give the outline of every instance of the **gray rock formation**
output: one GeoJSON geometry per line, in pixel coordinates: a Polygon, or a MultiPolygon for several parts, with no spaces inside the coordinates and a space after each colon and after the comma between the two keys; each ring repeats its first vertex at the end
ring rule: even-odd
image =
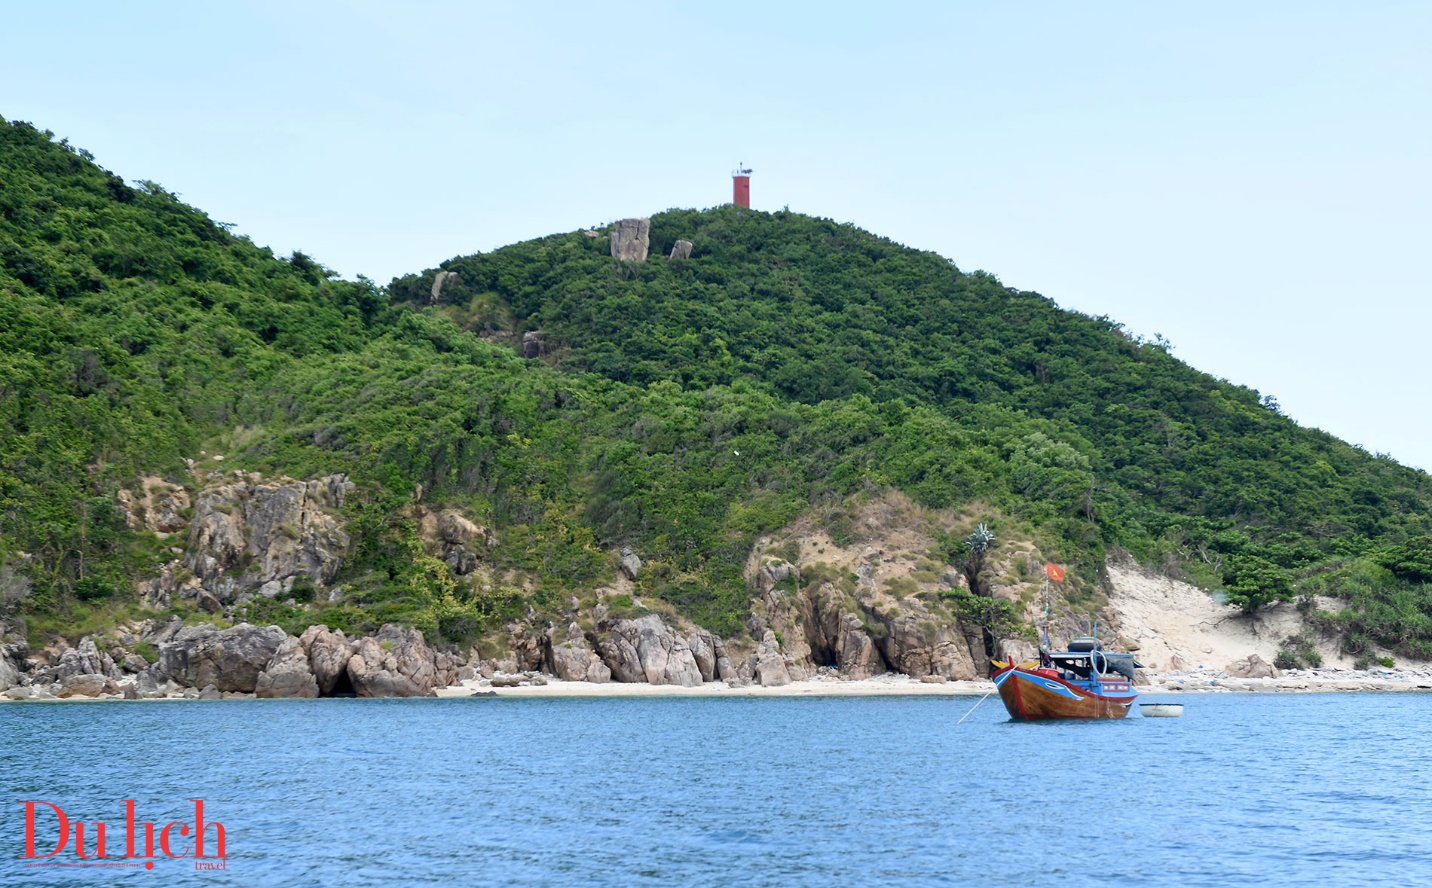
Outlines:
{"type": "Polygon", "coordinates": [[[80,696],[85,697],[97,697],[105,693],[113,693],[118,691],[111,681],[103,675],[88,673],[86,674],[73,674],[63,680],[61,689],[57,693],[57,697],[64,698],[80,696]]]}
{"type": "Polygon", "coordinates": [[[647,217],[618,220],[613,227],[610,242],[611,254],[614,258],[628,262],[644,262],[648,256],[649,245],[650,221],[647,217]]]}
{"type": "Polygon", "coordinates": [[[735,659],[729,653],[723,641],[713,636],[713,642],[715,657],[715,674],[717,679],[730,683],[739,681],[740,677],[738,668],[735,664],[735,659]]]}
{"type": "Polygon", "coordinates": [[[629,579],[635,580],[643,564],[642,560],[637,556],[631,548],[626,547],[622,549],[618,565],[620,571],[629,579]]]}
{"type": "Polygon", "coordinates": [[[880,593],[871,582],[860,583],[847,592],[831,581],[793,592],[785,581],[798,572],[786,562],[766,562],[751,575],[758,594],[749,624],[753,637],[761,637],[769,628],[781,636],[781,652],[791,679],[809,678],[817,665],[831,665],[848,679],[864,679],[893,670],[918,678],[933,674],[949,679],[970,680],[978,674],[965,630],[951,615],[916,597],[896,598],[880,593]]]}
{"type": "Polygon", "coordinates": [[[541,357],[545,350],[545,335],[538,331],[528,331],[523,334],[522,341],[522,347],[523,357],[527,359],[535,359],[541,357]]]}
{"type": "Polygon", "coordinates": [[[199,495],[189,538],[188,565],[202,587],[221,601],[229,601],[237,591],[258,588],[270,582],[306,576],[321,588],[338,571],[350,543],[340,520],[325,510],[340,508],[352,485],[345,475],[337,474],[313,481],[278,481],[263,483],[255,477],[207,490],[199,495]]]}
{"type": "Polygon", "coordinates": [[[476,524],[457,511],[450,509],[439,512],[421,506],[417,509],[420,531],[428,550],[445,562],[455,575],[464,576],[473,572],[495,541],[486,528],[476,524]]]}
{"type": "Polygon", "coordinates": [[[548,656],[550,671],[558,677],[570,681],[587,681],[597,683],[611,681],[611,671],[598,656],[588,648],[584,634],[578,624],[572,623],[568,626],[564,639],[551,645],[548,656]]]}
{"type": "Polygon", "coordinates": [[[406,697],[430,695],[435,687],[450,684],[456,671],[443,655],[435,655],[427,646],[421,631],[385,624],[375,637],[360,638],[355,652],[347,663],[347,673],[356,694],[361,697],[406,697]]]}
{"type": "Polygon", "coordinates": [[[707,630],[698,630],[690,635],[687,639],[687,645],[691,652],[703,682],[710,682],[717,680],[717,641],[707,630]]]}
{"type": "Polygon", "coordinates": [[[1275,678],[1280,677],[1281,673],[1277,668],[1263,660],[1257,653],[1249,655],[1246,659],[1236,661],[1227,665],[1224,670],[1232,676],[1242,678],[1275,678]]]}
{"type": "Polygon", "coordinates": [[[688,260],[692,254],[693,245],[692,242],[682,239],[675,242],[671,250],[668,258],[671,260],[688,260]]]}
{"type": "Polygon", "coordinates": [[[277,626],[258,627],[243,623],[223,631],[207,624],[184,627],[169,641],[159,645],[159,671],[183,687],[199,688],[212,684],[220,691],[254,692],[260,675],[288,636],[277,626]]]}
{"type": "Polygon", "coordinates": [[[82,639],[76,648],[66,648],[62,653],[56,666],[55,679],[62,681],[77,675],[99,675],[112,679],[118,679],[122,674],[108,654],[99,651],[93,639],[87,636],[82,639]]]}
{"type": "Polygon", "coordinates": [[[308,654],[299,639],[291,636],[286,638],[278,648],[265,669],[257,678],[254,694],[260,698],[315,698],[319,696],[319,686],[310,667],[308,654]]]}
{"type": "Polygon", "coordinates": [[[704,678],[687,643],[656,614],[649,614],[634,620],[617,620],[598,634],[597,647],[603,661],[611,671],[612,677],[621,682],[644,682],[655,685],[699,686],[704,678]]]}
{"type": "Polygon", "coordinates": [[[0,643],[0,693],[21,683],[22,665],[28,646],[20,642],[0,643]]]}
{"type": "Polygon", "coordinates": [[[443,290],[446,285],[454,283],[459,279],[459,273],[452,271],[438,271],[435,276],[430,295],[430,304],[434,305],[438,304],[443,290]]]}
{"type": "Polygon", "coordinates": [[[347,668],[356,648],[356,643],[347,639],[342,631],[332,632],[324,625],[310,626],[300,638],[300,643],[307,652],[310,670],[315,680],[319,695],[324,696],[332,695],[340,689],[348,689],[347,668]]]}
{"type": "Polygon", "coordinates": [[[767,630],[754,655],[755,661],[753,679],[763,687],[783,686],[790,683],[792,679],[773,631],[767,630]]]}
{"type": "Polygon", "coordinates": [[[171,534],[182,530],[189,524],[183,514],[190,506],[189,495],[182,486],[169,483],[158,477],[148,476],[142,479],[142,496],[137,496],[127,490],[119,490],[116,496],[127,526],[133,530],[147,530],[162,534],[171,534]]]}

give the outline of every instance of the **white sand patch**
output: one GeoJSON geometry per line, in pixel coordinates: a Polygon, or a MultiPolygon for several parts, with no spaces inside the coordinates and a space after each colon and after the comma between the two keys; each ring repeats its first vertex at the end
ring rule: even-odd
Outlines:
{"type": "Polygon", "coordinates": [[[711,696],[754,697],[919,695],[976,696],[992,693],[995,687],[991,681],[955,681],[928,683],[903,675],[887,674],[863,680],[849,681],[830,678],[819,678],[797,681],[778,687],[743,686],[733,687],[724,682],[709,682],[696,687],[658,686],[641,683],[592,683],[548,678],[545,685],[492,688],[483,681],[467,681],[458,686],[436,690],[436,695],[442,697],[469,696],[476,692],[494,691],[499,696],[547,697],[711,696]]]}
{"type": "MultiPolygon", "coordinates": [[[[1110,607],[1119,615],[1119,638],[1137,647],[1138,660],[1151,670],[1162,672],[1203,668],[1219,670],[1254,653],[1271,664],[1285,638],[1299,632],[1303,623],[1293,603],[1280,603],[1261,609],[1254,615],[1243,614],[1239,608],[1217,603],[1204,589],[1149,572],[1131,563],[1108,564],[1113,591],[1109,599],[1110,607]]],[[[1321,646],[1327,666],[1349,665],[1328,646],[1321,646]]]]}

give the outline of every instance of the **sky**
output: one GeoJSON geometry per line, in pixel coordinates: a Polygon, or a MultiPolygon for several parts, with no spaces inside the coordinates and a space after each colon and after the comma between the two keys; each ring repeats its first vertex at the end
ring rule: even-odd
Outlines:
{"type": "Polygon", "coordinates": [[[50,129],[128,180],[151,179],[282,256],[300,249],[347,278],[363,274],[381,283],[459,255],[674,207],[709,207],[730,201],[732,167],[752,166],[752,207],[830,217],[996,275],[1007,285],[1039,292],[1066,308],[1115,319],[1137,336],[1164,335],[1188,364],[1275,398],[1287,416],[1408,464],[1432,470],[1432,407],[1426,371],[1432,300],[1432,3],[1035,3],[652,3],[307,2],[12,3],[0,18],[0,115],[50,129]]]}

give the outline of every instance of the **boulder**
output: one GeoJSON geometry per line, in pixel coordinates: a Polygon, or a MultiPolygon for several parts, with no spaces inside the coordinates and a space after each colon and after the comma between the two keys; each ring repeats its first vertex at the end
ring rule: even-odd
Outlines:
{"type": "Polygon", "coordinates": [[[8,644],[0,644],[0,693],[19,684],[22,670],[19,664],[23,659],[23,654],[18,660],[12,649],[19,646],[8,644]]]}
{"type": "Polygon", "coordinates": [[[223,694],[214,684],[208,684],[197,694],[197,699],[204,700],[219,700],[223,699],[223,694]]]}
{"type": "MultiPolygon", "coordinates": [[[[615,681],[623,683],[642,683],[647,680],[636,645],[632,639],[634,632],[613,630],[598,636],[596,644],[597,650],[603,662],[608,668],[611,676],[615,681]]],[[[617,621],[623,627],[631,621],[617,621]]]]}
{"type": "Polygon", "coordinates": [[[722,640],[712,635],[715,660],[715,674],[717,679],[729,683],[739,681],[739,671],[722,640]]]}
{"type": "Polygon", "coordinates": [[[687,643],[656,614],[649,614],[634,620],[621,619],[610,625],[604,635],[599,635],[597,645],[601,658],[618,682],[644,682],[655,685],[699,686],[702,682],[702,674],[687,643]]]}
{"type": "Polygon", "coordinates": [[[319,696],[319,686],[310,667],[308,655],[299,639],[291,636],[283,641],[264,670],[258,677],[254,692],[255,696],[261,698],[315,698],[319,696]]]}
{"type": "Polygon", "coordinates": [[[584,635],[579,625],[572,622],[568,627],[564,641],[551,645],[549,657],[551,672],[560,678],[571,681],[587,681],[599,683],[609,681],[611,677],[611,672],[598,656],[589,649],[584,635]]]}
{"type": "Polygon", "coordinates": [[[220,691],[254,692],[258,679],[288,635],[278,626],[258,627],[243,623],[223,631],[207,624],[183,627],[171,640],[159,646],[159,671],[183,687],[202,687],[212,684],[220,691]]]}
{"type": "Polygon", "coordinates": [[[114,678],[118,678],[120,674],[112,659],[108,654],[100,652],[92,638],[85,636],[76,648],[66,648],[61,654],[56,668],[55,677],[59,682],[76,675],[93,674],[114,678]]]}
{"type": "Polygon", "coordinates": [[[545,350],[545,335],[539,331],[528,331],[523,334],[522,341],[522,351],[524,359],[535,359],[541,357],[545,350]]]}
{"type": "Polygon", "coordinates": [[[689,240],[680,239],[674,243],[668,258],[671,260],[688,260],[692,254],[693,244],[689,240]]]}
{"type": "Polygon", "coordinates": [[[842,612],[836,618],[833,634],[832,651],[837,669],[842,678],[849,680],[863,680],[888,671],[887,664],[874,641],[867,632],[860,617],[850,612],[842,612]]]}
{"type": "Polygon", "coordinates": [[[716,641],[710,633],[704,630],[698,630],[690,635],[687,640],[687,645],[691,652],[704,683],[716,680],[716,666],[717,662],[716,647],[716,641]]]}
{"type": "Polygon", "coordinates": [[[631,580],[635,580],[643,564],[642,560],[637,556],[631,548],[627,547],[622,549],[618,565],[621,573],[631,580]]]}
{"type": "Polygon", "coordinates": [[[438,680],[433,654],[427,646],[421,632],[415,629],[384,624],[376,637],[362,637],[347,665],[347,674],[358,697],[406,697],[430,695],[438,680]]]}
{"type": "Polygon", "coordinates": [[[763,687],[783,686],[789,684],[792,680],[773,631],[768,630],[763,638],[754,655],[755,661],[753,675],[753,679],[763,687]]]}
{"type": "Polygon", "coordinates": [[[1280,678],[1281,672],[1255,653],[1249,655],[1246,659],[1236,661],[1227,665],[1224,671],[1235,677],[1244,678],[1280,678]]]}
{"type": "Polygon", "coordinates": [[[611,257],[626,262],[644,262],[648,256],[649,246],[650,220],[646,218],[630,218],[617,221],[613,227],[610,241],[611,257]]]}
{"type": "Polygon", "coordinates": [[[67,698],[79,696],[86,697],[97,697],[107,692],[106,688],[113,685],[104,675],[91,673],[70,675],[62,681],[62,686],[56,695],[62,698],[67,698]]]}
{"type": "Polygon", "coordinates": [[[300,638],[300,643],[307,652],[310,669],[317,685],[319,696],[328,696],[351,689],[347,676],[347,667],[355,649],[355,643],[346,638],[342,631],[331,632],[325,625],[310,626],[300,638]]]}

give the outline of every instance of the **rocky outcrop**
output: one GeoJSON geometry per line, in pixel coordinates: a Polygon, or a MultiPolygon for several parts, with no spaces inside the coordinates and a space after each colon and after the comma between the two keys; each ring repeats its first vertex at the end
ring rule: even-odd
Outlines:
{"type": "Polygon", "coordinates": [[[22,642],[0,642],[0,692],[19,685],[23,671],[23,663],[29,646],[22,642]]]}
{"type": "Polygon", "coordinates": [[[340,520],[326,510],[341,508],[346,494],[354,487],[344,474],[336,474],[312,481],[276,481],[266,483],[254,475],[200,493],[189,537],[188,567],[203,588],[221,601],[229,601],[239,591],[258,588],[269,598],[288,591],[296,577],[307,576],[318,588],[330,581],[341,565],[350,543],[340,520]]]}
{"type": "Polygon", "coordinates": [[[310,626],[299,639],[301,646],[307,651],[309,666],[320,696],[330,696],[340,693],[352,693],[352,687],[347,674],[348,664],[356,649],[356,642],[348,640],[342,631],[332,632],[324,625],[310,626]]]}
{"type": "Polygon", "coordinates": [[[456,283],[459,277],[458,272],[452,271],[440,271],[436,273],[430,294],[430,304],[434,305],[438,304],[445,286],[456,283]]]}
{"type": "Polygon", "coordinates": [[[435,553],[458,576],[466,576],[474,571],[493,543],[493,539],[485,528],[473,522],[454,509],[434,511],[424,507],[418,507],[417,514],[421,534],[429,550],[435,553]]]}
{"type": "Polygon", "coordinates": [[[753,680],[763,687],[774,687],[788,684],[793,681],[773,631],[767,630],[754,655],[753,680]]]}
{"type": "Polygon", "coordinates": [[[304,649],[300,639],[290,636],[283,641],[262,673],[258,676],[254,692],[257,698],[315,698],[319,696],[319,687],[309,663],[309,655],[304,649]]]}
{"type": "Polygon", "coordinates": [[[456,668],[446,654],[436,654],[428,648],[421,632],[416,629],[384,625],[375,637],[360,638],[355,652],[347,663],[347,674],[358,697],[406,697],[430,695],[434,687],[450,685],[456,678],[456,668]]]}
{"type": "Polygon", "coordinates": [[[684,639],[655,613],[632,619],[620,619],[599,628],[596,648],[616,681],[632,683],[644,682],[655,685],[699,686],[704,679],[691,650],[684,639]]]}
{"type": "MultiPolygon", "coordinates": [[[[610,681],[612,673],[600,657],[590,650],[580,626],[571,622],[562,641],[550,644],[546,665],[555,676],[570,681],[585,681],[599,683],[610,681]]],[[[549,632],[549,643],[553,636],[549,632]]]]}
{"type": "Polygon", "coordinates": [[[66,648],[61,654],[55,669],[54,679],[62,682],[77,675],[97,675],[112,679],[121,678],[121,673],[110,654],[99,651],[93,639],[87,636],[82,639],[76,648],[66,648]]]}
{"type": "Polygon", "coordinates": [[[167,610],[171,607],[175,598],[186,599],[196,599],[203,589],[181,560],[176,560],[160,568],[158,576],[138,583],[138,591],[146,604],[157,609],[167,610]]]}
{"type": "Polygon", "coordinates": [[[222,630],[207,624],[183,627],[168,641],[159,645],[159,671],[181,686],[199,688],[212,684],[220,691],[251,693],[255,691],[259,677],[288,636],[277,626],[258,627],[244,623],[222,630]]]}
{"type": "Polygon", "coordinates": [[[618,566],[621,573],[630,580],[635,580],[643,564],[639,556],[629,547],[624,547],[621,551],[618,566]]]}
{"type": "Polygon", "coordinates": [[[522,341],[522,349],[523,357],[527,359],[535,359],[541,357],[545,351],[545,335],[538,331],[528,331],[523,334],[522,341]]]}
{"type": "Polygon", "coordinates": [[[102,675],[96,674],[74,674],[63,680],[62,685],[56,696],[61,698],[80,697],[98,697],[104,694],[118,693],[120,691],[111,680],[102,675]]]}
{"type": "Polygon", "coordinates": [[[188,493],[182,486],[169,483],[156,476],[145,476],[141,484],[142,494],[138,496],[128,490],[119,490],[116,497],[127,526],[133,530],[145,530],[165,535],[182,531],[188,524],[185,514],[191,505],[188,493]]]}
{"type": "MultiPolygon", "coordinates": [[[[788,580],[794,576],[797,588],[802,580],[797,569],[786,562],[768,561],[755,570],[753,581],[758,594],[749,626],[753,636],[763,638],[766,631],[774,631],[788,675],[794,680],[810,677],[818,666],[836,667],[842,677],[856,681],[893,670],[918,678],[929,675],[958,680],[971,680],[978,674],[963,627],[948,614],[915,597],[896,598],[879,590],[873,582],[862,582],[842,589],[836,582],[825,581],[794,589],[788,580]]],[[[767,673],[777,674],[771,662],[767,673]]],[[[753,665],[750,670],[753,680],[757,677],[753,665]]]]}
{"type": "Polygon", "coordinates": [[[612,257],[627,262],[644,262],[648,256],[649,248],[650,220],[646,218],[631,218],[618,221],[613,227],[610,243],[612,257]]]}
{"type": "Polygon", "coordinates": [[[692,254],[693,246],[692,242],[682,239],[674,243],[669,255],[669,260],[686,260],[690,258],[692,254]]]}
{"type": "Polygon", "coordinates": [[[1242,678],[1276,678],[1281,676],[1280,671],[1271,664],[1263,660],[1257,653],[1250,654],[1246,659],[1234,661],[1226,666],[1224,671],[1232,676],[1242,678]]]}
{"type": "Polygon", "coordinates": [[[825,637],[829,639],[829,658],[842,677],[851,680],[861,680],[888,672],[889,667],[874,640],[869,634],[860,617],[849,611],[829,611],[822,615],[825,623],[822,627],[825,637]]]}
{"type": "Polygon", "coordinates": [[[915,677],[938,675],[947,679],[972,680],[977,674],[966,637],[959,627],[937,617],[923,603],[916,601],[902,601],[896,609],[874,607],[868,613],[880,628],[875,640],[885,660],[896,671],[915,677]]]}
{"type": "Polygon", "coordinates": [[[717,680],[717,646],[720,641],[705,630],[697,630],[689,635],[687,639],[687,645],[691,652],[703,682],[709,682],[717,680]]]}

